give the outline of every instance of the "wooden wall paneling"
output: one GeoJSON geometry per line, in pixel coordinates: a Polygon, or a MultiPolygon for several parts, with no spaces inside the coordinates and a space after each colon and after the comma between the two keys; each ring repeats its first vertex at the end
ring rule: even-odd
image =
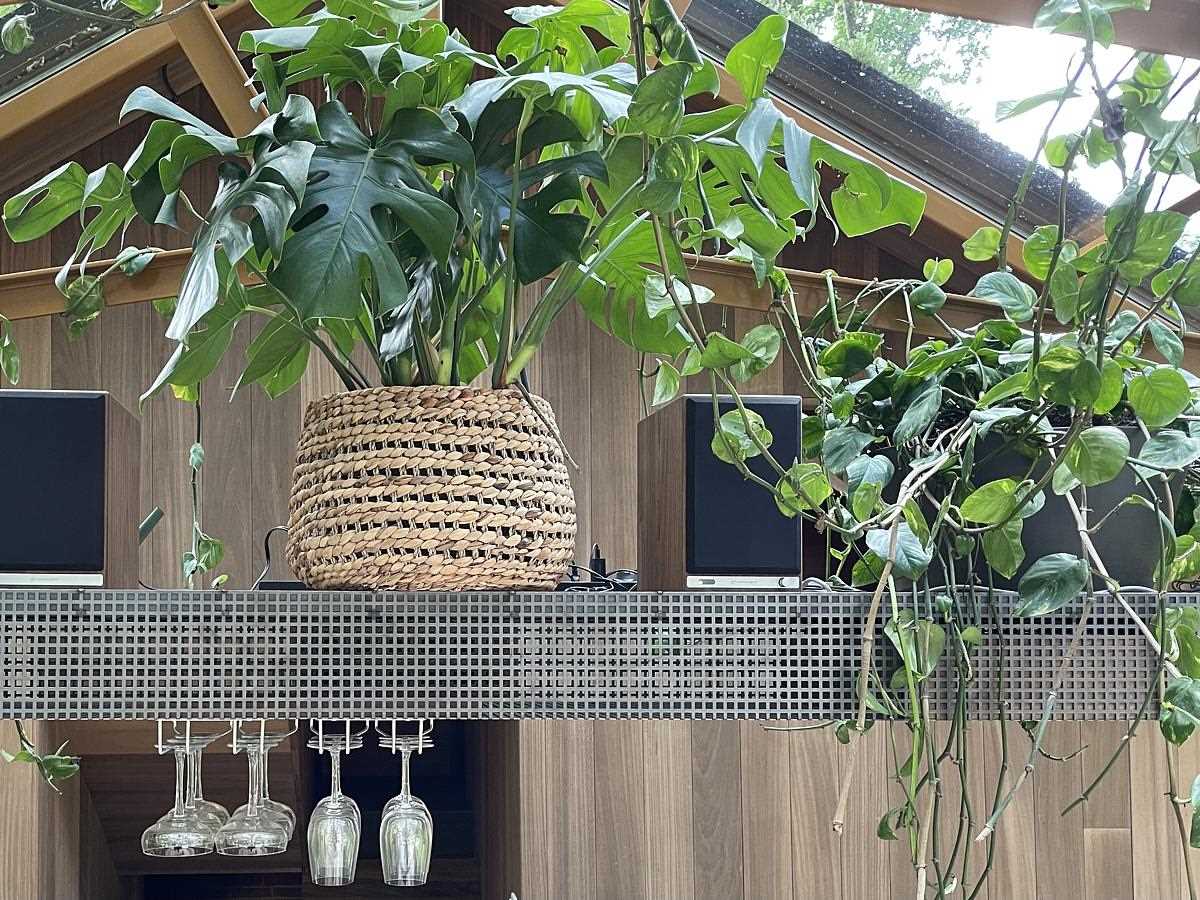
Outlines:
{"type": "MultiPolygon", "coordinates": [[[[991,742],[999,735],[994,722],[967,722],[967,783],[971,805],[971,820],[965,839],[969,845],[964,879],[963,896],[970,896],[986,866],[987,858],[987,844],[973,841],[991,813],[995,796],[995,779],[989,775],[989,758],[991,742]]],[[[976,900],[990,900],[989,882],[984,882],[976,900]]]]}
{"type": "Polygon", "coordinates": [[[85,776],[81,775],[79,814],[79,847],[78,894],[84,900],[128,900],[128,896],[114,866],[106,836],[87,785],[85,776]]]}
{"type": "Polygon", "coordinates": [[[687,721],[642,721],[644,764],[647,881],[649,898],[689,898],[695,896],[692,791],[692,759],[691,730],[687,721]]]}
{"type": "Polygon", "coordinates": [[[513,892],[528,900],[536,900],[521,883],[522,865],[523,825],[520,801],[522,790],[520,775],[520,722],[481,722],[479,729],[481,763],[479,770],[485,774],[479,786],[481,832],[479,838],[484,898],[506,898],[513,892]]]}
{"type": "MultiPolygon", "coordinates": [[[[1083,807],[1085,870],[1090,878],[1088,895],[1091,900],[1109,897],[1128,897],[1133,895],[1133,848],[1131,830],[1130,776],[1129,753],[1124,752],[1083,807]]],[[[1128,726],[1126,722],[1083,722],[1081,726],[1081,738],[1086,748],[1082,753],[1083,785],[1088,784],[1100,771],[1120,745],[1128,726]]],[[[1144,725],[1148,730],[1154,726],[1151,722],[1144,725]]]]}
{"type": "MultiPolygon", "coordinates": [[[[1191,787],[1195,779],[1200,776],[1200,742],[1193,739],[1178,748],[1177,791],[1183,797],[1190,796],[1191,787]]],[[[1178,827],[1172,815],[1172,826],[1171,835],[1176,841],[1175,847],[1179,862],[1181,881],[1180,896],[1188,896],[1186,876],[1184,869],[1182,853],[1187,852],[1193,874],[1195,887],[1200,891],[1200,849],[1194,848],[1184,849],[1179,838],[1178,827]]],[[[1191,817],[1191,808],[1183,808],[1185,827],[1190,827],[1191,817]]],[[[1163,794],[1167,790],[1169,782],[1160,782],[1159,793],[1163,794]]],[[[1153,730],[1154,721],[1150,720],[1147,731],[1153,730]]],[[[1162,740],[1161,733],[1155,730],[1157,739],[1162,740]]]]}
{"type": "MultiPolygon", "coordinates": [[[[1084,883],[1084,819],[1082,807],[1077,807],[1065,816],[1061,813],[1082,791],[1082,757],[1077,755],[1063,763],[1043,758],[1038,758],[1032,778],[1035,801],[1035,829],[1038,848],[1054,847],[1053,854],[1039,853],[1037,860],[1038,891],[1041,896],[1069,896],[1084,883]]],[[[1066,756],[1077,752],[1081,745],[1080,722],[1053,722],[1048,726],[1043,745],[1046,752],[1058,756],[1066,756]]],[[[1029,740],[1025,737],[1019,745],[1022,758],[1028,750],[1029,740]]]]}
{"type": "MultiPolygon", "coordinates": [[[[0,881],[0,900],[28,900],[40,891],[37,828],[29,826],[36,823],[39,796],[43,787],[35,768],[30,765],[8,764],[0,767],[0,843],[5,853],[4,877],[0,881]]],[[[15,754],[20,748],[13,726],[0,722],[0,747],[15,754]]],[[[27,722],[35,731],[40,727],[27,722]]]]}
{"type": "Polygon", "coordinates": [[[569,467],[575,496],[577,514],[576,559],[586,563],[591,545],[591,459],[592,409],[590,340],[595,329],[581,308],[572,302],[551,326],[534,368],[540,372],[540,393],[552,405],[562,438],[578,467],[569,467]]]}
{"type": "MultiPolygon", "coordinates": [[[[11,323],[13,339],[19,351],[21,369],[18,383],[14,388],[25,389],[49,389],[52,385],[52,354],[51,319],[44,317],[11,323]]],[[[0,388],[8,387],[6,381],[0,388]]]]}
{"type": "MultiPolygon", "coordinates": [[[[43,784],[39,784],[38,801],[40,809],[38,819],[39,840],[38,861],[40,868],[41,897],[57,900],[81,900],[80,869],[80,820],[81,796],[85,791],[81,777],[77,776],[58,784],[58,793],[43,784]]],[[[59,746],[65,738],[63,723],[44,722],[38,724],[47,748],[59,746]]]]}
{"type": "Polygon", "coordinates": [[[565,897],[586,899],[597,897],[595,836],[596,826],[593,723],[585,721],[537,721],[520,723],[520,750],[523,896],[552,898],[565,897]]]}
{"type": "Polygon", "coordinates": [[[646,812],[643,755],[642,723],[636,720],[598,721],[594,727],[596,832],[595,841],[595,876],[598,898],[606,900],[651,900],[647,881],[646,812]]]}
{"type": "MultiPolygon", "coordinates": [[[[989,896],[995,900],[1035,900],[1039,897],[1038,868],[1035,864],[1038,846],[1035,834],[1035,793],[1027,783],[1017,795],[997,825],[993,872],[989,879],[989,896]]],[[[980,829],[991,813],[993,793],[1000,771],[1002,758],[1001,725],[997,722],[979,723],[986,738],[986,776],[989,794],[984,813],[980,818],[980,829]]],[[[1018,775],[1028,752],[1028,738],[1018,723],[1009,721],[1006,726],[1008,749],[1008,767],[1003,789],[1007,791],[1018,775]]],[[[978,849],[986,854],[987,848],[985,843],[978,849]]]]}
{"type": "Polygon", "coordinates": [[[783,722],[744,721],[739,723],[740,738],[743,808],[742,825],[743,829],[744,889],[746,898],[769,897],[789,898],[793,895],[791,856],[793,846],[791,808],[791,758],[787,733],[766,731],[763,724],[783,725],[783,722]]]}
{"type": "MultiPolygon", "coordinates": [[[[842,896],[841,842],[830,826],[839,778],[837,743],[827,729],[791,732],[786,737],[790,756],[790,779],[792,900],[807,900],[818,897],[837,898],[842,896]]],[[[793,722],[794,726],[812,725],[812,722],[793,722]]]]}
{"type": "Polygon", "coordinates": [[[742,766],[740,724],[732,721],[697,721],[690,724],[692,751],[692,788],[694,879],[697,900],[739,900],[744,897],[743,817],[748,813],[743,803],[741,770],[742,766]]]}
{"type": "MultiPolygon", "coordinates": [[[[843,897],[847,900],[869,900],[873,898],[906,895],[909,885],[893,886],[891,876],[890,848],[875,835],[878,822],[889,807],[889,798],[886,790],[880,790],[880,778],[888,771],[890,747],[886,728],[876,727],[859,737],[861,744],[854,761],[853,781],[849,795],[844,832],[838,840],[841,844],[843,897]]],[[[844,776],[850,758],[845,748],[840,748],[839,765],[844,776]]],[[[837,787],[833,787],[832,803],[836,803],[837,787]]]]}
{"type": "Polygon", "coordinates": [[[587,460],[576,460],[588,468],[591,541],[599,543],[610,568],[636,568],[636,539],[637,503],[636,480],[636,424],[641,417],[636,352],[596,329],[589,332],[590,386],[590,440],[586,450],[587,460]]]}
{"type": "Polygon", "coordinates": [[[1180,843],[1172,810],[1165,795],[1168,783],[1165,752],[1166,743],[1158,729],[1142,727],[1130,746],[1130,793],[1135,899],[1140,900],[1178,895],[1183,884],[1180,843]]]}
{"type": "Polygon", "coordinates": [[[553,825],[562,818],[559,809],[551,810],[550,802],[561,802],[560,785],[550,779],[556,768],[547,758],[554,754],[551,745],[553,722],[549,721],[518,722],[520,738],[520,756],[517,774],[522,788],[520,799],[522,893],[532,898],[556,896],[553,891],[561,880],[564,853],[553,825]]]}

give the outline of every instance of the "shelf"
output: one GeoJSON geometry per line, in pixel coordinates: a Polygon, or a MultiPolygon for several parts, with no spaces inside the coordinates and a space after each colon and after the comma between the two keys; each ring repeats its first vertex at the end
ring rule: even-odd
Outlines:
{"type": "MultiPolygon", "coordinates": [[[[653,718],[841,719],[853,717],[861,631],[870,596],[862,593],[495,593],[439,594],[0,590],[0,718],[42,719],[418,718],[455,719],[653,718]]],[[[1155,669],[1156,657],[1114,600],[1101,596],[1056,706],[1056,718],[1127,719],[1135,713],[1155,669]]],[[[975,655],[972,715],[983,717],[996,713],[995,678],[1001,655],[997,632],[1004,632],[1008,714],[1013,719],[1036,718],[1079,611],[1073,604],[1060,614],[1022,621],[1003,613],[975,655]]],[[[894,651],[882,632],[886,603],[875,644],[875,664],[886,679],[896,665],[894,651]]],[[[947,676],[939,675],[930,687],[934,714],[948,715],[953,692],[947,676]]],[[[1153,597],[1140,595],[1136,604],[1152,612],[1153,597]]],[[[1196,602],[1200,595],[1177,595],[1171,602],[1196,602]]]]}

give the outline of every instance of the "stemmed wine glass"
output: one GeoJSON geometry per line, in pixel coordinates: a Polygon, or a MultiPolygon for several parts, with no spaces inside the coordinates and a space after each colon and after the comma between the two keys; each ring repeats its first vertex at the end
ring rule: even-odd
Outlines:
{"type": "Polygon", "coordinates": [[[310,817],[307,834],[310,866],[313,883],[320,886],[344,886],[354,882],[361,829],[361,814],[355,801],[341,792],[341,754],[361,748],[366,726],[352,732],[350,722],[345,722],[345,728],[326,733],[323,722],[314,723],[315,736],[309,740],[308,746],[321,752],[329,752],[331,760],[331,794],[319,801],[310,817]]]}
{"type": "Polygon", "coordinates": [[[292,808],[271,798],[269,792],[269,753],[295,732],[298,727],[298,722],[285,731],[266,731],[265,722],[259,722],[257,726],[247,729],[244,724],[240,725],[241,741],[244,746],[254,745],[254,749],[261,754],[260,763],[261,768],[259,802],[260,809],[278,818],[285,826],[290,840],[295,828],[296,815],[292,808]]]}
{"type": "Polygon", "coordinates": [[[390,735],[383,732],[377,722],[381,747],[400,752],[402,757],[402,780],[401,793],[387,802],[383,811],[379,835],[384,883],[391,886],[418,886],[426,883],[430,863],[433,834],[432,818],[425,803],[410,793],[410,759],[414,750],[419,753],[433,746],[431,738],[432,721],[426,726],[424,720],[419,720],[416,734],[396,734],[396,723],[392,721],[390,735]]]}
{"type": "Polygon", "coordinates": [[[261,805],[265,731],[261,725],[258,738],[247,739],[235,722],[232,748],[235,754],[244,750],[248,761],[249,779],[247,803],[237,809],[216,834],[216,849],[219,854],[231,856],[263,856],[285,852],[290,836],[286,819],[261,805]]]}
{"type": "Polygon", "coordinates": [[[142,850],[146,855],[160,857],[185,857],[208,854],[214,851],[216,832],[222,826],[218,811],[224,812],[223,808],[197,796],[199,788],[198,763],[195,758],[205,746],[226,732],[203,735],[192,735],[190,722],[186,723],[184,735],[177,734],[164,740],[160,721],[157,747],[160,753],[173,752],[176,765],[175,803],[172,809],[144,831],[141,840],[142,850]]]}

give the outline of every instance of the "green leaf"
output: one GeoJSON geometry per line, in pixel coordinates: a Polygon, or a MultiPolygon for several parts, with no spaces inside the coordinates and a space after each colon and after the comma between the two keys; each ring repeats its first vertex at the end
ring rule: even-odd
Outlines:
{"type": "Polygon", "coordinates": [[[1012,578],[1024,560],[1025,554],[1022,543],[1023,519],[1014,517],[1003,525],[984,532],[981,540],[985,558],[989,566],[996,572],[1006,578],[1012,578]]]}
{"type": "Polygon", "coordinates": [[[652,401],[652,405],[657,406],[667,403],[674,399],[679,393],[681,382],[680,374],[671,364],[665,361],[660,361],[658,370],[656,374],[652,401]]]}
{"type": "Polygon", "coordinates": [[[731,375],[736,382],[740,383],[748,380],[768,368],[777,357],[781,343],[781,335],[774,325],[765,322],[749,330],[742,338],[740,343],[751,355],[747,358],[734,363],[731,369],[731,375]]]}
{"type": "Polygon", "coordinates": [[[781,478],[777,485],[779,493],[776,497],[776,503],[781,512],[790,518],[807,509],[814,509],[825,501],[832,493],[832,488],[822,468],[814,463],[804,463],[796,462],[789,468],[786,476],[781,478]]]}
{"type": "Polygon", "coordinates": [[[71,339],[79,338],[84,334],[89,326],[99,315],[104,307],[105,297],[101,277],[90,275],[82,275],[70,282],[64,292],[66,300],[64,314],[67,321],[68,335],[71,339]]]}
{"type": "Polygon", "coordinates": [[[745,418],[740,410],[735,409],[724,414],[719,418],[718,431],[714,435],[711,442],[711,449],[716,457],[726,463],[732,463],[752,458],[761,454],[756,441],[769,448],[773,439],[771,432],[767,429],[761,416],[753,410],[746,410],[745,418]]]}
{"type": "MultiPolygon", "coordinates": [[[[1200,438],[1190,436],[1180,431],[1172,429],[1164,429],[1153,435],[1143,446],[1135,459],[1129,460],[1134,466],[1140,460],[1165,469],[1172,470],[1182,469],[1200,458],[1200,438]]],[[[1145,474],[1151,475],[1153,470],[1145,470],[1145,474]]]]}
{"type": "Polygon", "coordinates": [[[1163,367],[1134,376],[1128,387],[1129,402],[1134,411],[1148,428],[1158,428],[1169,424],[1177,418],[1191,402],[1191,394],[1186,380],[1177,370],[1163,367]]]}
{"type": "Polygon", "coordinates": [[[141,18],[148,18],[157,14],[161,9],[161,0],[119,0],[120,3],[135,13],[141,18]]]}
{"type": "Polygon", "coordinates": [[[1124,391],[1124,370],[1114,359],[1107,358],[1101,371],[1101,384],[1099,393],[1094,401],[1093,408],[1094,413],[1102,415],[1111,411],[1120,401],[1124,391]]]}
{"type": "Polygon", "coordinates": [[[833,429],[825,432],[822,442],[821,454],[828,471],[835,473],[844,472],[860,453],[873,442],[872,436],[860,431],[856,428],[847,426],[833,429]]]}
{"type": "Polygon", "coordinates": [[[0,314],[0,373],[11,385],[19,384],[21,360],[19,350],[13,337],[13,329],[9,320],[0,314]]]}
{"type": "Polygon", "coordinates": [[[7,52],[14,55],[20,54],[33,43],[34,35],[29,23],[29,15],[13,15],[6,18],[0,28],[0,46],[7,52]]]}
{"type": "Polygon", "coordinates": [[[963,244],[963,252],[966,259],[978,262],[984,262],[995,258],[998,253],[1001,234],[1000,230],[993,226],[984,226],[977,229],[963,244]]]}
{"type": "Polygon", "coordinates": [[[908,398],[905,410],[893,433],[893,441],[897,446],[906,443],[924,432],[935,419],[941,406],[942,386],[938,381],[931,379],[923,384],[916,392],[908,398]]]}
{"type": "Polygon", "coordinates": [[[1029,372],[1021,371],[1003,379],[981,395],[978,402],[979,409],[983,409],[1002,400],[1023,393],[1029,383],[1029,372]]]}
{"type": "Polygon", "coordinates": [[[1068,553],[1057,553],[1042,557],[1031,566],[1022,577],[1018,585],[1018,593],[1022,602],[1015,613],[1019,618],[1042,615],[1056,611],[1078,597],[1087,583],[1090,573],[1086,561],[1068,553]]]}
{"type": "Polygon", "coordinates": [[[1033,289],[1007,271],[989,272],[980,278],[973,291],[973,295],[981,299],[994,301],[1000,304],[1007,316],[1015,322],[1027,321],[1033,317],[1033,309],[1037,296],[1033,289]]]}
{"type": "Polygon", "coordinates": [[[857,587],[877,583],[882,576],[884,564],[878,556],[869,550],[852,566],[851,582],[852,586],[857,587]]]}
{"type": "MultiPolygon", "coordinates": [[[[840,172],[845,176],[840,186],[833,191],[830,202],[838,226],[847,237],[856,237],[893,225],[905,225],[913,233],[922,218],[926,201],[924,192],[890,176],[879,167],[841,148],[812,136],[809,145],[813,161],[822,163],[840,172]]],[[[785,128],[785,157],[789,129],[785,128]]]]}
{"type": "Polygon", "coordinates": [[[628,111],[629,122],[632,127],[654,137],[669,137],[677,132],[684,113],[684,90],[693,68],[689,63],[675,62],[655,70],[639,83],[633,94],[628,111]]]}
{"type": "MultiPolygon", "coordinates": [[[[666,288],[666,282],[661,274],[652,273],[646,276],[644,301],[647,315],[652,319],[657,318],[665,313],[676,311],[675,304],[666,288]]],[[[682,306],[705,304],[713,300],[714,294],[711,289],[702,285],[693,284],[690,290],[687,283],[677,278],[672,277],[672,290],[682,306]]]]}
{"type": "Polygon", "coordinates": [[[280,315],[268,321],[246,350],[247,364],[234,387],[235,391],[245,385],[259,383],[272,399],[279,397],[298,382],[307,365],[310,343],[307,337],[289,315],[280,315]]]}
{"type": "Polygon", "coordinates": [[[986,524],[994,524],[1000,522],[1009,516],[1015,502],[1018,482],[1011,478],[1003,478],[988,483],[978,488],[965,498],[960,509],[961,514],[965,520],[986,524]]]}
{"type": "Polygon", "coordinates": [[[894,464],[886,456],[878,455],[876,456],[861,456],[853,460],[846,469],[846,477],[848,489],[851,494],[857,491],[859,487],[865,484],[874,484],[882,488],[889,484],[894,474],[894,464]]]}
{"type": "Polygon", "coordinates": [[[818,363],[830,377],[848,378],[860,372],[873,362],[877,356],[883,340],[882,335],[871,332],[848,332],[819,354],[818,363]]]}
{"type": "MultiPolygon", "coordinates": [[[[324,142],[313,154],[309,170],[309,184],[292,225],[296,229],[284,245],[279,265],[271,274],[271,282],[289,298],[304,318],[355,318],[361,305],[361,274],[367,267],[372,273],[382,305],[398,321],[410,316],[415,304],[403,269],[391,247],[393,236],[380,226],[384,216],[391,214],[398,230],[412,233],[441,264],[446,262],[459,218],[453,209],[442,200],[415,167],[414,155],[455,162],[468,169],[474,167],[471,146],[430,109],[407,109],[398,111],[388,131],[372,140],[362,133],[344,106],[336,101],[324,104],[318,112],[318,122],[324,142]]],[[[522,239],[523,223],[518,219],[518,244],[522,239]]],[[[408,349],[401,340],[399,350],[408,349]]]]}
{"type": "Polygon", "coordinates": [[[1177,368],[1182,367],[1184,356],[1184,346],[1180,337],[1175,331],[1156,319],[1150,319],[1147,323],[1147,330],[1157,350],[1169,364],[1177,368]]]}
{"type": "Polygon", "coordinates": [[[1122,277],[1135,285],[1153,273],[1165,262],[1186,228],[1188,217],[1181,213],[1169,210],[1148,212],[1139,220],[1132,248],[1129,255],[1118,264],[1118,270],[1122,277]]]}
{"type": "Polygon", "coordinates": [[[905,609],[885,624],[884,631],[899,653],[906,669],[918,680],[927,679],[933,672],[944,651],[945,641],[945,630],[935,622],[924,619],[915,619],[911,610],[905,609]]]}
{"type": "Polygon", "coordinates": [[[646,18],[657,44],[658,55],[662,56],[664,50],[671,59],[698,65],[704,61],[695,44],[689,31],[684,27],[669,0],[649,0],[646,10],[646,18]]]}
{"type": "MultiPolygon", "coordinates": [[[[918,579],[928,567],[932,557],[932,552],[926,549],[906,522],[900,522],[897,528],[894,566],[894,571],[901,576],[910,579],[918,579]]],[[[873,529],[868,531],[865,540],[870,550],[883,560],[888,559],[891,540],[890,529],[873,529]]]]}
{"type": "Polygon", "coordinates": [[[996,121],[1002,121],[1020,115],[1048,103],[1057,103],[1066,99],[1078,96],[1078,92],[1071,86],[1065,86],[1058,89],[1030,96],[1020,100],[998,102],[996,110],[996,121]]]}
{"type": "Polygon", "coordinates": [[[707,338],[706,344],[699,361],[702,368],[714,369],[728,366],[734,363],[752,358],[751,352],[741,345],[718,332],[711,332],[707,338]]]}
{"type": "Polygon", "coordinates": [[[927,315],[934,315],[944,306],[947,296],[944,290],[933,281],[927,281],[914,288],[910,295],[910,301],[917,310],[927,315]]]}
{"type": "MultiPolygon", "coordinates": [[[[1027,268],[1032,276],[1039,279],[1046,279],[1055,248],[1058,244],[1058,227],[1054,225],[1044,225],[1035,229],[1026,240],[1023,247],[1023,258],[1027,268]]],[[[1060,267],[1074,259],[1077,248],[1072,242],[1065,242],[1062,248],[1058,265],[1060,267]]]]}
{"type": "Polygon", "coordinates": [[[1200,721],[1200,681],[1183,675],[1170,679],[1163,694],[1160,716],[1160,727],[1167,740],[1176,745],[1184,743],[1200,721]]]}
{"type": "Polygon", "coordinates": [[[953,259],[928,259],[923,266],[923,277],[939,287],[944,285],[952,276],[954,269],[953,259]]]}
{"type": "Polygon", "coordinates": [[[788,26],[788,20],[779,15],[769,15],[762,18],[753,31],[734,45],[727,54],[725,67],[741,89],[746,102],[751,103],[763,94],[767,78],[778,64],[784,48],[788,26]]]}
{"type": "Polygon", "coordinates": [[[1064,454],[1065,464],[1082,484],[1089,487],[1105,483],[1116,477],[1124,467],[1130,447],[1128,438],[1121,429],[1113,426],[1093,426],[1080,433],[1067,447],[1064,454]]]}
{"type": "Polygon", "coordinates": [[[4,223],[12,240],[18,242],[33,240],[46,234],[72,215],[81,212],[87,173],[78,163],[70,162],[57,168],[6,201],[3,208],[4,223]]]}

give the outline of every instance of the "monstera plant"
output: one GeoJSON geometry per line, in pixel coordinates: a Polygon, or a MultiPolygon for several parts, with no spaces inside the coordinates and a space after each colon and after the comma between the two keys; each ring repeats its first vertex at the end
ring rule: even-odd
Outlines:
{"type": "Polygon", "coordinates": [[[103,309],[105,283],[151,265],[154,250],[120,245],[132,220],[192,230],[192,252],[165,333],[177,346],[146,396],[167,387],[192,400],[242,328],[259,319],[236,386],[258,385],[275,397],[298,383],[314,353],[335,370],[347,393],[309,409],[298,462],[288,559],[314,587],[552,587],[571,558],[575,514],[550,407],[528,393],[521,376],[561,310],[578,301],[597,324],[642,351],[684,358],[678,370],[724,371],[735,358],[748,370],[768,364],[780,342],[760,329],[738,339],[695,331],[694,314],[712,294],[689,283],[685,253],[733,253],[782,289],[775,257],[826,212],[847,235],[897,224],[916,227],[924,195],[794,124],[767,95],[766,80],[782,53],[786,22],[772,15],[730,51],[725,62],[746,103],[691,112],[689,98],[718,93],[717,68],[702,55],[668,3],[656,0],[624,9],[596,0],[510,10],[514,22],[493,54],[476,51],[443,23],[425,17],[429,3],[330,2],[310,12],[307,4],[261,0],[255,5],[269,26],[242,34],[239,48],[249,54],[263,122],[249,134],[230,136],[145,87],[129,96],[123,115],[148,114],[146,137],[128,160],[89,172],[70,162],[7,201],[3,218],[14,241],[34,239],[78,215],[83,233],[59,274],[70,329],[77,333],[103,309]],[[429,524],[416,494],[394,484],[385,497],[364,486],[392,478],[394,449],[364,460],[362,443],[426,448],[404,464],[433,479],[447,433],[468,420],[476,424],[444,483],[419,495],[447,499],[445,520],[429,524]],[[465,462],[504,444],[494,429],[522,415],[509,439],[527,457],[508,477],[465,462]],[[218,187],[212,198],[188,195],[189,172],[215,167],[218,187]],[[115,261],[101,272],[84,266],[103,249],[115,261]],[[820,191],[820,169],[838,174],[831,197],[820,191]],[[349,475],[320,466],[345,451],[349,475]],[[539,286],[533,304],[517,304],[522,285],[539,286]],[[456,477],[480,488],[468,497],[448,486],[456,477]],[[344,432],[345,444],[334,450],[324,436],[344,432]],[[464,387],[483,377],[491,391],[464,387]]]}

